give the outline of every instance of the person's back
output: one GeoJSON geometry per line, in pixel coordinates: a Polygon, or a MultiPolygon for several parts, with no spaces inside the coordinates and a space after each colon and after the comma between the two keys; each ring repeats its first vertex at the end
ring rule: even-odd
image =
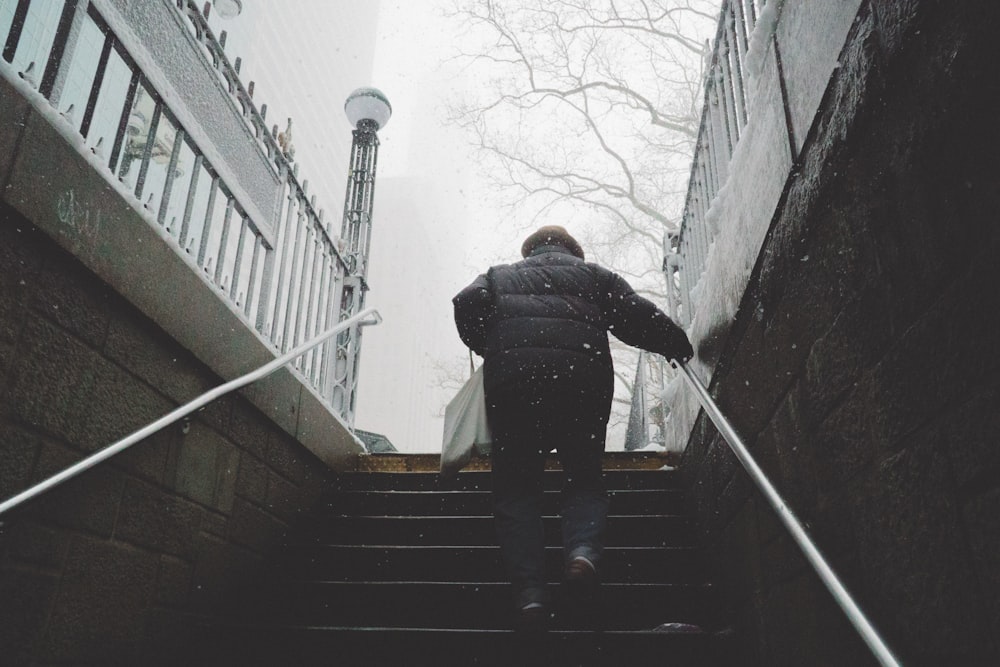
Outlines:
{"type": "Polygon", "coordinates": [[[508,395],[530,399],[529,403],[540,405],[551,402],[552,397],[576,397],[589,414],[598,414],[609,408],[613,389],[613,374],[602,295],[609,274],[595,265],[588,265],[567,251],[554,247],[552,251],[540,253],[515,264],[493,267],[486,273],[493,313],[482,343],[485,358],[484,379],[487,395],[493,399],[508,395]]]}
{"type": "Polygon", "coordinates": [[[690,358],[691,348],[684,333],[652,303],[636,294],[619,275],[586,261],[579,245],[562,227],[543,227],[526,240],[522,248],[523,261],[492,267],[454,298],[456,323],[464,343],[484,357],[484,381],[488,417],[494,440],[493,459],[494,501],[500,545],[523,619],[537,626],[544,617],[549,595],[545,592],[544,543],[540,520],[544,456],[557,449],[566,475],[562,505],[563,539],[568,575],[576,573],[580,583],[594,583],[602,549],[607,500],[601,476],[601,460],[612,399],[614,378],[607,331],[626,342],[669,357],[690,358]]]}

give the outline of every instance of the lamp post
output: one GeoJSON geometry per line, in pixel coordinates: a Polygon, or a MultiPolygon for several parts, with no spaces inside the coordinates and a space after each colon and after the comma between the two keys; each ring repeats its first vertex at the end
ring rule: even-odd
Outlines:
{"type": "MultiPolygon", "coordinates": [[[[345,103],[345,112],[354,129],[341,235],[344,246],[342,250],[346,267],[340,302],[340,321],[348,319],[363,309],[368,286],[366,281],[371,237],[371,228],[377,154],[379,145],[377,131],[386,125],[391,115],[391,107],[385,95],[375,88],[359,88],[350,94],[345,103]]],[[[355,327],[338,336],[337,343],[334,403],[349,426],[353,428],[361,342],[361,328],[355,327]]]]}

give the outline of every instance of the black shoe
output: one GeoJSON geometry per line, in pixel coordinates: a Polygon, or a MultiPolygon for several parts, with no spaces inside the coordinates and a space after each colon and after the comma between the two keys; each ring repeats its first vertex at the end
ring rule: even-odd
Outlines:
{"type": "Polygon", "coordinates": [[[527,634],[538,634],[546,632],[548,629],[550,618],[550,613],[548,607],[538,602],[525,605],[518,610],[516,622],[516,630],[527,634]]]}
{"type": "Polygon", "coordinates": [[[590,560],[583,557],[577,557],[570,560],[564,571],[564,593],[562,601],[563,610],[561,616],[569,627],[576,629],[598,630],[603,626],[602,609],[598,598],[599,584],[596,568],[590,560]]]}
{"type": "Polygon", "coordinates": [[[570,560],[566,567],[564,575],[566,582],[571,589],[582,591],[592,590],[598,583],[596,568],[590,560],[582,556],[578,556],[570,560]]]}

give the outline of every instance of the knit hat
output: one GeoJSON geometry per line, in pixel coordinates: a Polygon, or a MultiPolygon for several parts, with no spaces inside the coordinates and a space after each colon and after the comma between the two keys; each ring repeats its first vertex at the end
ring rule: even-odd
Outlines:
{"type": "Polygon", "coordinates": [[[557,245],[565,248],[578,258],[585,259],[583,250],[579,243],[562,226],[548,225],[540,228],[525,239],[521,249],[522,257],[528,257],[535,248],[545,245],[557,245]]]}

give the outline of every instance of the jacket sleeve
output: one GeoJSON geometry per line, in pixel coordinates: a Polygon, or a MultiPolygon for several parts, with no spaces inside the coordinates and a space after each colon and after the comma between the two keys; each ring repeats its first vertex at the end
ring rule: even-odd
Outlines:
{"type": "Polygon", "coordinates": [[[685,361],[693,357],[693,349],[685,332],[652,302],[635,293],[632,287],[618,274],[610,273],[607,291],[608,299],[606,316],[610,332],[627,344],[674,359],[685,361]]]}
{"type": "Polygon", "coordinates": [[[452,299],[456,324],[460,338],[472,351],[482,356],[484,352],[486,336],[489,325],[495,313],[494,299],[486,274],[482,274],[452,299]]]}

